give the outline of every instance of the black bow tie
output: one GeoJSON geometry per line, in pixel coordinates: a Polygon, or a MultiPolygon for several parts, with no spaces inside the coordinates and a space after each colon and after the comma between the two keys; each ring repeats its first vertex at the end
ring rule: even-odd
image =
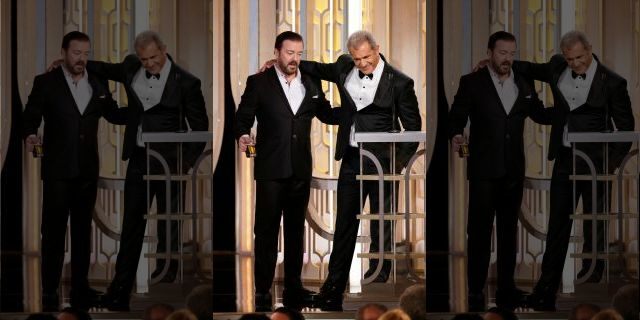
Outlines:
{"type": "Polygon", "coordinates": [[[369,79],[373,80],[373,73],[369,74],[364,74],[362,71],[358,71],[358,74],[361,79],[365,77],[365,76],[369,77],[369,79]]]}
{"type": "Polygon", "coordinates": [[[153,74],[148,71],[145,70],[145,74],[147,79],[150,79],[152,76],[159,80],[160,79],[160,75],[159,73],[157,74],[153,74]]]}
{"type": "Polygon", "coordinates": [[[571,71],[572,78],[575,79],[577,77],[581,77],[583,80],[586,79],[586,73],[583,73],[579,74],[574,71],[571,71]]]}

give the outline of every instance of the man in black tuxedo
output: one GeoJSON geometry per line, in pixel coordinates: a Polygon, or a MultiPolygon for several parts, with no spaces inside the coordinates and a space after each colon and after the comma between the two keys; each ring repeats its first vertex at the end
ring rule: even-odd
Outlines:
{"type": "Polygon", "coordinates": [[[271,288],[276,265],[279,227],[282,216],[284,226],[284,258],[285,288],[283,294],[283,302],[285,306],[297,308],[310,304],[314,293],[304,288],[300,279],[304,249],[304,220],[310,194],[310,182],[312,171],[312,162],[310,140],[311,121],[315,115],[323,122],[336,124],[330,105],[326,99],[319,80],[300,72],[298,66],[304,47],[303,39],[299,34],[287,31],[278,35],[275,42],[276,66],[265,71],[249,77],[236,114],[236,135],[240,151],[245,151],[248,145],[255,144],[249,132],[257,118],[256,153],[254,167],[254,177],[256,181],[256,203],[254,229],[255,239],[255,266],[254,270],[256,311],[270,311],[272,306],[271,288]]]}
{"type": "MultiPolygon", "coordinates": [[[[343,293],[346,287],[355,246],[359,222],[356,216],[361,213],[360,200],[360,182],[356,180],[356,175],[360,174],[360,162],[359,151],[353,139],[353,132],[388,132],[395,128],[400,128],[398,116],[405,130],[412,131],[421,131],[421,119],[412,80],[389,64],[379,52],[379,47],[371,33],[364,31],[357,31],[350,36],[347,42],[348,54],[341,55],[335,63],[326,64],[309,61],[302,61],[300,66],[301,70],[321,79],[337,83],[342,105],[336,113],[339,119],[339,127],[337,137],[335,159],[342,160],[338,183],[337,215],[333,246],[329,266],[329,274],[321,289],[320,298],[322,310],[342,310],[343,293]]],[[[397,143],[396,148],[396,162],[393,166],[398,174],[418,148],[418,143],[397,143]]],[[[386,173],[391,172],[389,145],[385,143],[367,143],[364,147],[379,159],[386,173]]],[[[371,213],[378,213],[380,209],[377,181],[364,181],[362,203],[369,197],[371,213]]],[[[372,220],[370,226],[371,239],[370,252],[378,252],[379,248],[378,220],[372,220]]],[[[382,210],[386,213],[391,212],[391,201],[392,183],[384,182],[384,205],[382,210]]],[[[374,282],[386,282],[390,273],[391,262],[386,260],[374,282]]],[[[391,230],[390,225],[387,221],[384,225],[384,251],[390,251],[391,241],[391,230]]],[[[371,259],[365,277],[373,276],[378,264],[377,259],[371,259]]],[[[373,163],[367,159],[364,163],[363,173],[371,174],[376,172],[373,163]]]]}
{"type": "Polygon", "coordinates": [[[90,262],[92,214],[96,200],[99,169],[97,134],[99,119],[103,116],[112,123],[125,124],[124,109],[119,110],[111,95],[107,82],[86,71],[85,67],[91,46],[89,37],[83,33],[75,31],[65,35],[62,42],[62,67],[36,77],[23,114],[24,134],[27,150],[32,151],[35,145],[42,143],[36,132],[44,119],[44,140],[42,146],[44,153],[41,164],[41,175],[43,182],[43,200],[41,234],[42,238],[41,253],[42,301],[44,311],[57,311],[59,306],[58,288],[63,267],[67,221],[70,217],[71,239],[71,303],[74,308],[86,310],[96,302],[98,292],[90,288],[87,277],[90,262]]]}
{"type": "MultiPolygon", "coordinates": [[[[129,299],[135,278],[146,226],[147,200],[151,203],[155,195],[159,214],[174,213],[179,211],[178,205],[184,197],[184,185],[172,181],[170,198],[171,208],[166,208],[165,181],[151,181],[149,193],[150,199],[147,199],[147,182],[143,180],[143,175],[147,174],[147,160],[145,147],[139,138],[141,132],[181,132],[187,129],[187,120],[190,129],[194,131],[208,131],[208,118],[202,93],[200,80],[174,63],[166,51],[166,46],[155,31],[146,31],[137,35],[134,43],[135,55],[128,55],[123,62],[114,64],[101,62],[89,61],[87,68],[98,75],[124,84],[129,102],[123,148],[122,160],[129,160],[125,183],[124,216],[121,237],[121,243],[116,262],[116,273],[104,299],[105,305],[111,310],[129,310],[129,299]]],[[[173,174],[184,173],[193,165],[204,148],[204,143],[183,143],[182,165],[179,161],[177,143],[158,143],[150,145],[151,149],[161,154],[168,164],[173,174]]],[[[171,221],[171,244],[166,243],[166,221],[158,221],[158,241],[157,252],[167,252],[166,246],[170,246],[170,252],[178,251],[178,238],[177,221],[171,221]]],[[[167,267],[165,259],[158,259],[156,268],[151,277],[160,276],[166,270],[161,282],[174,282],[178,269],[178,260],[171,259],[167,267]]],[[[159,163],[152,158],[150,162],[150,172],[155,175],[164,173],[159,163]]]]}
{"type": "Polygon", "coordinates": [[[533,81],[518,73],[514,73],[511,68],[517,47],[515,37],[508,32],[500,31],[491,35],[488,42],[488,67],[462,77],[449,114],[449,130],[454,153],[465,142],[462,134],[468,120],[471,121],[467,175],[469,182],[469,203],[467,227],[467,243],[468,263],[467,270],[469,312],[483,311],[486,307],[484,289],[490,260],[492,231],[495,216],[497,231],[497,269],[498,279],[495,303],[501,308],[514,310],[523,299],[524,292],[516,288],[514,276],[517,248],[517,233],[518,213],[521,205],[525,170],[523,134],[525,120],[528,116],[538,123],[550,124],[550,119],[536,93],[533,81]]]}
{"type": "MultiPolygon", "coordinates": [[[[573,198],[577,202],[582,195],[584,213],[603,212],[606,200],[611,195],[604,189],[610,189],[602,182],[597,183],[597,208],[592,208],[591,181],[577,181],[574,195],[573,183],[569,178],[573,171],[572,152],[566,137],[566,132],[605,132],[613,130],[613,121],[618,131],[634,131],[634,120],[626,80],[601,64],[593,54],[591,46],[585,35],[578,31],[571,31],[564,35],[559,43],[563,54],[553,56],[549,62],[541,64],[514,61],[513,68],[535,79],[549,83],[554,97],[554,103],[548,155],[549,160],[555,160],[551,184],[550,213],[546,245],[542,265],[542,273],[531,297],[530,305],[537,310],[555,310],[556,293],[560,284],[572,226],[570,216],[574,211],[573,198]]],[[[596,166],[597,173],[613,173],[630,149],[631,143],[611,143],[607,149],[603,144],[593,143],[576,144],[577,149],[586,153],[596,166]],[[606,153],[608,164],[604,161],[606,153]]],[[[592,252],[592,225],[590,220],[585,220],[583,224],[584,245],[583,252],[592,252]]],[[[593,272],[586,281],[599,282],[604,271],[604,261],[597,260],[593,272]]],[[[597,251],[604,252],[604,225],[601,221],[597,225],[597,251]]],[[[585,162],[577,157],[576,174],[589,174],[585,162]]],[[[583,259],[582,269],[578,274],[579,278],[585,276],[591,267],[591,259],[583,259]]]]}

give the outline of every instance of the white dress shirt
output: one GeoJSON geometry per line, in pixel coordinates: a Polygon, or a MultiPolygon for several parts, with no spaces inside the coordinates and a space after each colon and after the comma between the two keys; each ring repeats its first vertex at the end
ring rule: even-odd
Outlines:
{"type": "MultiPolygon", "coordinates": [[[[376,92],[381,78],[385,63],[381,58],[373,72],[373,79],[366,75],[362,78],[359,77],[358,67],[354,67],[348,75],[345,81],[345,87],[355,104],[357,111],[361,110],[373,103],[376,92]]],[[[354,139],[355,131],[355,124],[351,126],[350,145],[357,148],[357,144],[354,139]]]]}
{"type": "Polygon", "coordinates": [[[92,97],[92,88],[88,80],[88,73],[86,68],[81,78],[77,81],[73,79],[71,73],[67,70],[66,66],[62,65],[62,69],[67,83],[80,114],[84,114],[86,108],[92,97]]]}
{"type": "Polygon", "coordinates": [[[134,91],[140,100],[145,111],[160,103],[169,74],[172,63],[168,58],[160,72],[160,77],[159,79],[154,76],[147,78],[144,67],[141,67],[134,76],[132,86],[134,91]]]}
{"type": "Polygon", "coordinates": [[[286,76],[279,68],[276,64],[275,68],[278,78],[292,111],[295,116],[304,98],[306,91],[304,86],[301,81],[301,74],[299,70],[296,70],[296,75],[291,81],[287,81],[286,76]]]}
{"type": "MultiPolygon", "coordinates": [[[[560,76],[558,83],[558,87],[568,104],[571,111],[576,109],[586,103],[591,86],[594,78],[598,63],[594,58],[586,71],[586,79],[579,76],[573,79],[571,67],[567,67],[560,76]]],[[[563,138],[563,146],[570,147],[567,137],[568,133],[568,125],[565,124],[563,138]]]]}
{"type": "MultiPolygon", "coordinates": [[[[147,78],[145,68],[141,66],[137,73],[134,76],[132,84],[133,89],[142,104],[145,112],[161,102],[162,97],[166,83],[168,79],[172,63],[168,58],[167,58],[163,67],[161,70],[159,79],[154,76],[147,78]]],[[[142,124],[138,125],[137,145],[144,148],[144,144],[141,140],[142,124]]]]}
{"type": "Polygon", "coordinates": [[[490,74],[496,90],[507,115],[509,114],[514,105],[518,95],[518,88],[514,80],[513,70],[510,69],[509,76],[505,79],[501,81],[498,75],[490,65],[488,69],[490,74]]]}

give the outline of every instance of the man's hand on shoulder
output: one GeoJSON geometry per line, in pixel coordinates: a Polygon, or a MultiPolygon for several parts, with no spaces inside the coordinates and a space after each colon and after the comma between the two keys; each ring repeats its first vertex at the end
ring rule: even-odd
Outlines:
{"type": "Polygon", "coordinates": [[[484,59],[482,60],[481,60],[474,66],[473,71],[474,72],[475,72],[485,67],[489,64],[489,59],[484,59]]]}
{"type": "Polygon", "coordinates": [[[259,73],[263,72],[272,67],[274,66],[277,61],[276,59],[270,59],[272,60],[267,60],[261,67],[259,70],[259,73]]]}
{"type": "Polygon", "coordinates": [[[63,59],[56,59],[58,60],[54,60],[48,67],[46,71],[49,72],[53,71],[56,68],[60,66],[61,66],[64,61],[63,59]]]}

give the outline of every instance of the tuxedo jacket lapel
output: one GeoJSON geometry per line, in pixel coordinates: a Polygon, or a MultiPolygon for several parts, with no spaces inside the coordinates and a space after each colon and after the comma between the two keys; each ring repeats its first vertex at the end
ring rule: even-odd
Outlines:
{"type": "MultiPolygon", "coordinates": [[[[483,76],[486,80],[482,82],[485,84],[485,92],[491,92],[493,96],[492,102],[493,101],[495,102],[494,106],[499,109],[500,109],[502,113],[506,116],[507,116],[507,114],[502,102],[493,82],[488,67],[483,69],[483,76]]],[[[510,111],[513,111],[513,107],[512,110],[510,111]]]]}
{"type": "Polygon", "coordinates": [[[352,97],[351,96],[348,92],[346,88],[346,81],[347,77],[351,71],[353,69],[351,68],[345,68],[345,71],[339,74],[338,80],[339,80],[338,84],[337,84],[339,89],[344,91],[344,92],[343,96],[348,97],[348,101],[342,101],[343,107],[346,104],[348,107],[354,111],[356,111],[356,107],[352,97]]]}
{"type": "Polygon", "coordinates": [[[175,65],[172,61],[172,63],[165,85],[162,95],[161,100],[161,102],[165,101],[168,98],[174,96],[174,92],[175,92],[179,85],[179,78],[180,76],[175,67],[175,65]]]}
{"type": "Polygon", "coordinates": [[[389,65],[385,63],[385,65],[375,93],[373,103],[380,106],[388,105],[390,106],[393,102],[394,97],[391,94],[391,79],[393,76],[393,70],[390,69],[389,65]],[[390,97],[391,101],[388,100],[390,97]]]}
{"type": "Polygon", "coordinates": [[[95,107],[95,103],[97,98],[102,94],[100,86],[96,80],[95,76],[91,74],[89,74],[89,78],[88,80],[90,85],[92,89],[92,95],[90,100],[85,110],[85,114],[92,112],[95,107]]]}
{"type": "Polygon", "coordinates": [[[269,79],[271,83],[274,88],[273,88],[279,95],[281,99],[282,104],[281,105],[287,109],[292,115],[294,113],[293,112],[280,82],[278,78],[278,75],[275,69],[275,65],[274,67],[268,70],[269,74],[269,79]]]}
{"type": "Polygon", "coordinates": [[[606,75],[601,66],[601,64],[598,64],[592,83],[590,87],[586,102],[591,105],[598,105],[600,104],[593,101],[606,96],[603,91],[605,87],[606,75]]]}
{"type": "Polygon", "coordinates": [[[67,103],[66,103],[62,105],[67,105],[74,109],[77,114],[81,115],[77,105],[71,91],[69,87],[65,76],[62,67],[58,68],[58,72],[55,74],[58,79],[57,84],[63,88],[59,88],[64,91],[65,93],[63,96],[67,103]]]}
{"type": "Polygon", "coordinates": [[[305,89],[305,95],[298,111],[296,115],[302,114],[308,108],[312,106],[309,102],[312,96],[320,94],[316,91],[323,89],[319,88],[314,88],[316,87],[312,85],[312,82],[308,75],[302,74],[301,75],[302,83],[305,89]]]}
{"type": "Polygon", "coordinates": [[[514,101],[514,105],[510,111],[509,114],[510,115],[515,112],[521,107],[522,101],[525,97],[533,95],[532,94],[529,89],[528,90],[524,78],[515,73],[514,74],[514,80],[516,84],[518,91],[517,97],[515,103],[514,101]]]}

